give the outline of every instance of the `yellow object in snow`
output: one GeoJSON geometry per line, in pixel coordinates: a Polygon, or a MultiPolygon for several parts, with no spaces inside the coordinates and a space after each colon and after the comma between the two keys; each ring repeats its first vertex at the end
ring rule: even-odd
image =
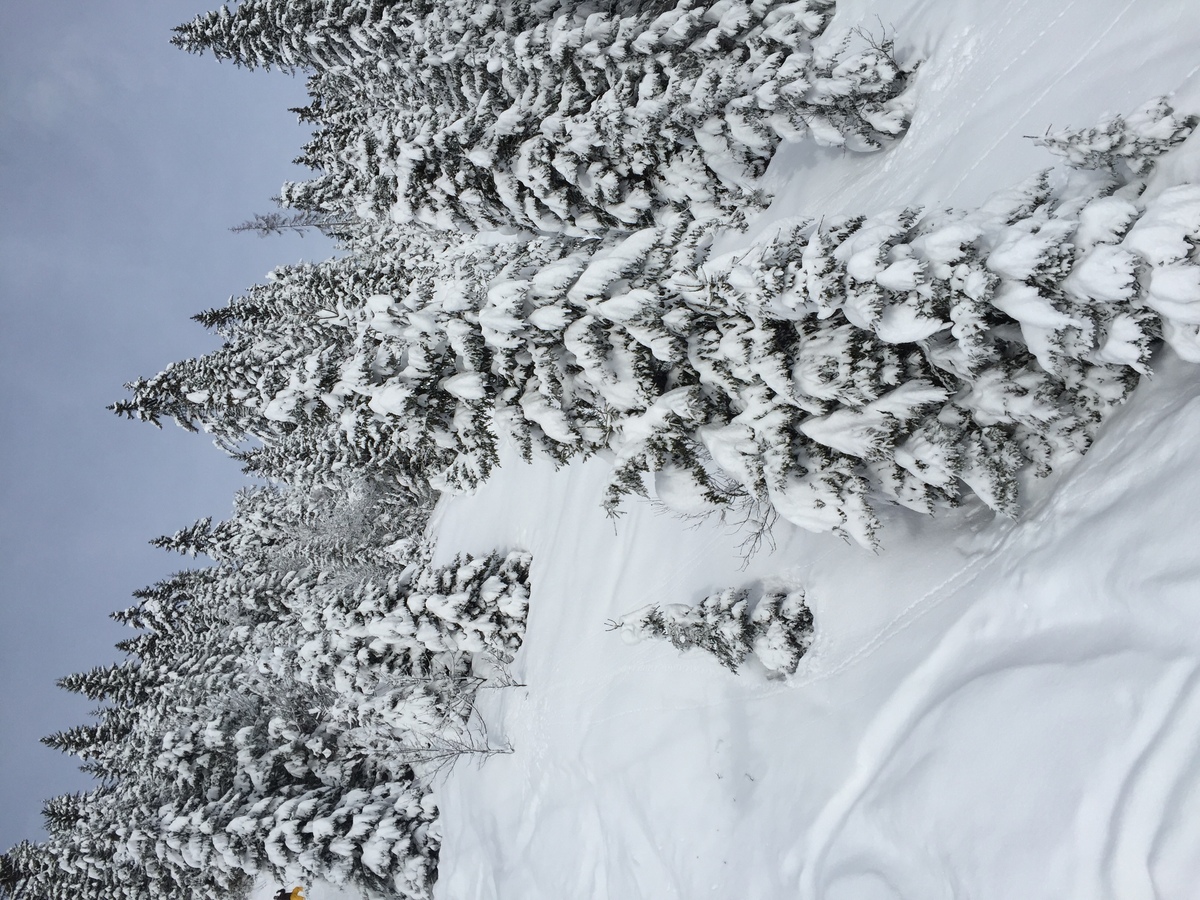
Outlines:
{"type": "Polygon", "coordinates": [[[290,891],[289,900],[305,900],[302,887],[295,887],[290,891]]]}

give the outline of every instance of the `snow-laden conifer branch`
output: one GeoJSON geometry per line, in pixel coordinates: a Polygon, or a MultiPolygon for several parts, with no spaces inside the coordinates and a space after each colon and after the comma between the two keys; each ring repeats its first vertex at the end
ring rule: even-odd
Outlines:
{"type": "Polygon", "coordinates": [[[1177,115],[1165,96],[1147,102],[1129,116],[1114,115],[1107,117],[1095,126],[1084,129],[1065,129],[1048,133],[1034,142],[1063,157],[1072,167],[1107,170],[1123,177],[1143,177],[1150,173],[1156,158],[1187,138],[1197,126],[1198,117],[1177,115]]]}
{"type": "Polygon", "coordinates": [[[278,211],[268,213],[258,213],[248,220],[230,228],[233,233],[255,232],[260,238],[290,232],[302,237],[312,228],[330,237],[342,237],[359,222],[356,218],[348,216],[341,217],[322,212],[304,211],[289,214],[278,211]]]}

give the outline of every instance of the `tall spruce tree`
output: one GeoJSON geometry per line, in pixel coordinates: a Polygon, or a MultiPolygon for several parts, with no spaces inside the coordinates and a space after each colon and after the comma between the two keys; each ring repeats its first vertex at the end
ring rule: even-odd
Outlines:
{"type": "Polygon", "coordinates": [[[810,136],[822,143],[869,151],[907,126],[906,76],[887,41],[874,46],[834,40],[815,46],[832,13],[832,0],[765,3],[683,0],[676,4],[504,3],[483,6],[343,0],[333,3],[248,0],[196,18],[176,30],[177,45],[243,65],[308,70],[315,102],[301,113],[320,127],[302,159],[324,173],[313,181],[285,186],[282,197],[291,206],[322,215],[354,214],[383,223],[423,223],[442,228],[507,228],[587,234],[649,226],[668,208],[688,207],[694,215],[737,222],[763,198],[758,181],[779,142],[810,136]]]}

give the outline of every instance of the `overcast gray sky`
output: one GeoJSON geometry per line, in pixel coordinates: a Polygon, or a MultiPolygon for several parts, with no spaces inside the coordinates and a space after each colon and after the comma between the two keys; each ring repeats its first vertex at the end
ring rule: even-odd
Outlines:
{"type": "Polygon", "coordinates": [[[57,677],[117,659],[113,643],[129,634],[107,619],[107,612],[130,605],[130,593],[187,563],[150,547],[145,542],[208,514],[225,516],[242,476],[204,437],[118,420],[103,407],[123,395],[122,383],[214,346],[211,338],[188,317],[243,290],[279,263],[328,256],[331,249],[317,238],[267,239],[228,233],[228,227],[269,208],[281,181],[304,174],[290,165],[305,137],[288,108],[304,104],[303,82],[277,73],[248,72],[170,47],[170,28],[209,8],[200,0],[105,0],[4,0],[0,9],[0,613],[0,852],[24,837],[41,837],[39,809],[43,798],[87,786],[73,761],[38,744],[39,736],[86,721],[90,704],[53,687],[57,677]]]}

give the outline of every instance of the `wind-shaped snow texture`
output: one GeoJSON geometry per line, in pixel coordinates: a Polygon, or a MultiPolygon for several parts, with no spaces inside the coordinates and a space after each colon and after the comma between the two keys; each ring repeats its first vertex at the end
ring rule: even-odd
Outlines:
{"type": "MultiPolygon", "coordinates": [[[[896,509],[887,514],[875,556],[831,537],[777,528],[777,546],[740,571],[739,534],[710,521],[697,528],[638,503],[614,526],[598,508],[608,464],[600,459],[559,470],[509,458],[478,495],[446,501],[436,525],[445,552],[522,548],[534,554],[528,631],[511,673],[523,686],[487,692],[482,708],[494,739],[512,743],[513,754],[455,768],[439,792],[444,834],[438,897],[507,900],[715,898],[825,900],[1105,900],[1190,900],[1200,889],[1200,405],[1200,370],[1164,351],[1129,403],[1104,426],[1091,452],[1072,467],[1025,486],[1023,513],[1014,522],[972,505],[931,520],[896,509]],[[626,646],[603,623],[643,604],[696,603],[709,593],[756,582],[803,586],[816,620],[816,640],[795,675],[783,681],[725,671],[704,654],[683,655],[661,642],[626,646]]],[[[921,56],[912,129],[893,149],[866,159],[800,145],[782,149],[768,174],[778,200],[749,234],[725,239],[729,251],[759,238],[788,217],[875,212],[912,205],[967,207],[1045,166],[1045,153],[1023,137],[1069,126],[1084,127],[1164,93],[1182,113],[1200,113],[1200,20],[1194,0],[898,0],[841,0],[834,27],[883,20],[897,27],[898,50],[921,56]]],[[[1200,139],[1194,137],[1160,163],[1149,195],[1174,182],[1200,182],[1200,139]]]]}

